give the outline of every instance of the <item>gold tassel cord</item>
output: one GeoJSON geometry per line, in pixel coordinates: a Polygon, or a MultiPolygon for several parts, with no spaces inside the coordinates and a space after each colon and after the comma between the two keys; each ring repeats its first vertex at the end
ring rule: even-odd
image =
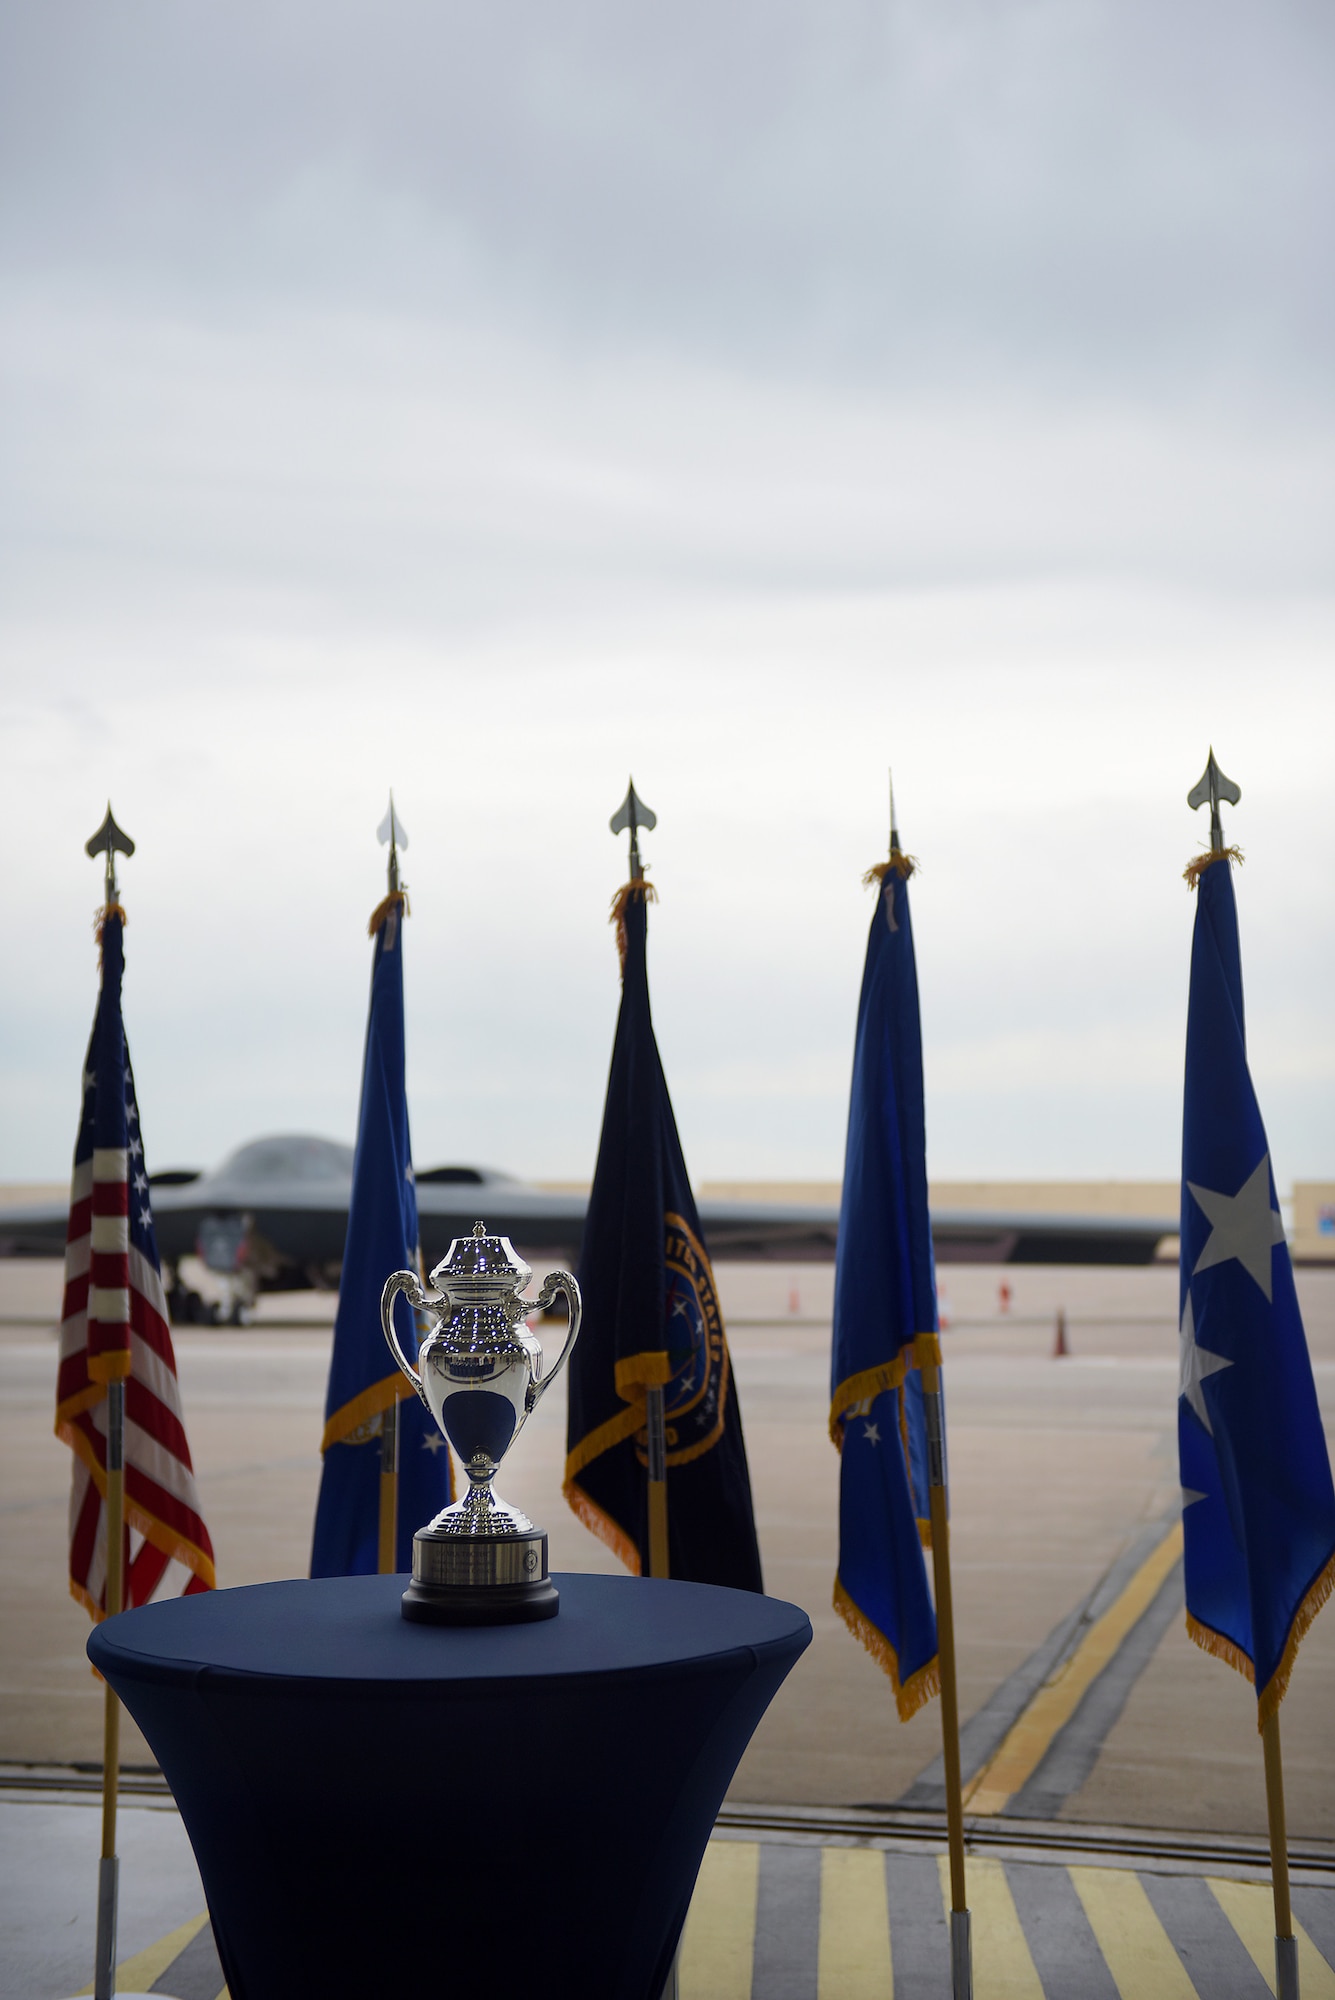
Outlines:
{"type": "Polygon", "coordinates": [[[916,1334],[912,1343],[906,1342],[893,1358],[870,1369],[862,1371],[839,1383],[832,1398],[828,1423],[830,1437],[837,1449],[842,1450],[844,1421],[855,1405],[869,1402],[882,1393],[901,1385],[909,1368],[933,1365],[940,1366],[941,1359],[938,1335],[933,1332],[916,1334]]]}
{"type": "Polygon", "coordinates": [[[626,911],[632,897],[640,896],[648,903],[655,903],[659,900],[656,888],[644,878],[627,882],[613,897],[608,921],[615,925],[619,964],[624,974],[627,947],[626,926],[626,911]]]}
{"type": "Polygon", "coordinates": [[[1190,890],[1195,891],[1202,875],[1208,867],[1219,861],[1236,861],[1240,866],[1245,859],[1240,846],[1232,845],[1221,849],[1213,849],[1196,857],[1185,869],[1183,878],[1190,890]]]}
{"type": "Polygon", "coordinates": [[[883,883],[886,875],[892,872],[901,879],[907,880],[918,870],[917,859],[895,848],[887,860],[881,862],[868,869],[862,876],[863,886],[871,886],[883,883]]]}
{"type": "Polygon", "coordinates": [[[886,1637],[858,1607],[837,1577],[833,1595],[833,1606],[853,1634],[869,1652],[891,1681],[900,1720],[905,1723],[940,1690],[939,1660],[935,1657],[911,1676],[906,1684],[900,1682],[897,1653],[886,1637]]]}
{"type": "Polygon", "coordinates": [[[368,936],[374,938],[384,925],[391,909],[396,906],[400,906],[405,916],[411,914],[405,890],[391,891],[377,906],[368,921],[368,936]]]}

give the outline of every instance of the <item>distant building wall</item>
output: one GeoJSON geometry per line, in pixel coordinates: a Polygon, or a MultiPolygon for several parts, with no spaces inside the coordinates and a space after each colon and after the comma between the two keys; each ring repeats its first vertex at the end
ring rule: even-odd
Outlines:
{"type": "Polygon", "coordinates": [[[1295,1259],[1312,1262],[1335,1262],[1335,1181],[1295,1182],[1293,1190],[1293,1216],[1292,1249],[1295,1259]]]}
{"type": "Polygon", "coordinates": [[[67,1180],[59,1183],[0,1183],[0,1207],[26,1206],[30,1204],[68,1199],[71,1185],[67,1180]]]}
{"type": "MultiPolygon", "coordinates": [[[[929,1195],[933,1208],[971,1211],[1175,1217],[1179,1208],[1180,1190],[1177,1181],[951,1181],[931,1181],[929,1195]]],[[[725,1200],[838,1205],[841,1193],[840,1181],[716,1181],[701,1183],[698,1192],[703,1197],[725,1200]]]]}

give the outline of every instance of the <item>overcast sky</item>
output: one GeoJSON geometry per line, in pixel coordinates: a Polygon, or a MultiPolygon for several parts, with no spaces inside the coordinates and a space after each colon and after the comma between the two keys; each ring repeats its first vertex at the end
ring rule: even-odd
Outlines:
{"type": "Polygon", "coordinates": [[[391,782],[409,833],[409,1096],[418,1164],[475,1159],[546,1177],[591,1172],[618,989],[606,908],[625,866],[606,827],[629,772],[653,808],[651,970],[656,1019],[689,1165],[698,1178],[836,1176],[841,1162],[852,1029],[870,901],[858,878],[885,850],[885,767],[893,763],[914,888],[935,1175],[1174,1175],[1192,902],[1180,874],[1208,831],[1183,803],[1211,743],[1244,794],[1227,827],[1248,853],[1238,879],[1253,1061],[1279,1181],[1335,1175],[1332,500],[1335,496],[1331,224],[1335,18],[1324,4],[1059,0],[644,4],[47,0],[0,15],[0,241],[4,404],[0,803],[6,948],[0,967],[0,1178],[58,1178],[67,1171],[97,972],[89,928],[99,877],[81,849],[110,798],[140,850],[126,867],[127,1019],[151,1166],[202,1164],[271,1129],[353,1137],[369,957],[364,921],[384,886],[375,832],[391,782]]]}

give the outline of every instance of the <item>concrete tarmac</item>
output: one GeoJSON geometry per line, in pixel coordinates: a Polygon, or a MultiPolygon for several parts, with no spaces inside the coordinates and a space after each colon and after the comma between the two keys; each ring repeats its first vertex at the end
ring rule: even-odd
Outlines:
{"type": "MultiPolygon", "coordinates": [[[[1047,1822],[1262,1835],[1266,1806],[1253,1693],[1240,1677],[1187,1640],[1170,1536],[1176,1521],[1176,1272],[952,1267],[943,1273],[951,1324],[944,1337],[965,1768],[986,1814],[1047,1822]],[[1038,1764],[1017,1762],[1012,1732],[1062,1683],[1086,1692],[1052,1729],[1038,1764]],[[1070,1358],[1051,1358],[1057,1306],[1066,1311],[1070,1358]]],[[[831,1610],[839,1463],[826,1435],[831,1271],[813,1267],[723,1267],[719,1273],[748,1445],[767,1587],[810,1612],[816,1640],[762,1725],[731,1790],[738,1805],[931,1809],[939,1803],[937,1704],[900,1726],[886,1679],[831,1610]]],[[[51,1436],[57,1267],[0,1265],[0,1502],[7,1528],[0,1551],[0,1760],[13,1764],[95,1764],[101,1755],[101,1695],[82,1654],[88,1621],[65,1593],[69,1453],[51,1436]]],[[[262,1324],[245,1330],[179,1329],[176,1338],[187,1425],[224,1585],[306,1573],[333,1301],[306,1294],[263,1304],[262,1324]]],[[[1335,1611],[1326,1611],[1305,1640],[1282,1715],[1290,1827],[1294,1840],[1335,1840],[1335,1611]]],[[[565,1402],[558,1391],[543,1403],[506,1466],[502,1490],[550,1530],[553,1568],[619,1570],[614,1557],[571,1516],[560,1494],[565,1402]]],[[[1335,1402],[1335,1272],[1306,1271],[1298,1278],[1328,1431],[1335,1402]]],[[[153,1761],[131,1724],[123,1752],[127,1766],[153,1761]]]]}

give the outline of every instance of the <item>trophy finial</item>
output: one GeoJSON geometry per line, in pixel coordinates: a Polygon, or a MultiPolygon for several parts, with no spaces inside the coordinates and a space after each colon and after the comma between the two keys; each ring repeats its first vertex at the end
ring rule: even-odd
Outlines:
{"type": "Polygon", "coordinates": [[[644,879],[638,843],[638,830],[642,827],[646,830],[653,830],[657,825],[656,815],[636,794],[632,778],[628,783],[628,791],[622,805],[608,823],[614,835],[629,829],[630,847],[629,852],[631,879],[637,881],[644,879]]]}
{"type": "Polygon", "coordinates": [[[409,844],[408,836],[396,811],[391,787],[387,814],[376,831],[379,844],[389,844],[388,869],[388,889],[390,894],[397,894],[400,888],[398,864],[398,849],[401,845],[405,850],[409,844]]]}
{"type": "Polygon", "coordinates": [[[1219,805],[1221,799],[1235,805],[1241,801],[1241,788],[1223,773],[1217,762],[1211,745],[1205,770],[1200,779],[1187,796],[1187,803],[1194,811],[1208,801],[1211,813],[1210,846],[1212,854],[1223,852],[1224,844],[1219,805]]]}
{"type": "Polygon", "coordinates": [[[109,799],[106,814],[100,828],[85,844],[85,851],[92,858],[101,853],[105,853],[105,887],[106,902],[109,907],[117,901],[118,891],[115,869],[115,853],[120,852],[128,858],[135,852],[135,842],[115,823],[109,799]]]}
{"type": "Polygon", "coordinates": [[[472,1233],[475,1239],[486,1237],[486,1226],[484,1221],[480,1219],[475,1222],[472,1233]]]}

